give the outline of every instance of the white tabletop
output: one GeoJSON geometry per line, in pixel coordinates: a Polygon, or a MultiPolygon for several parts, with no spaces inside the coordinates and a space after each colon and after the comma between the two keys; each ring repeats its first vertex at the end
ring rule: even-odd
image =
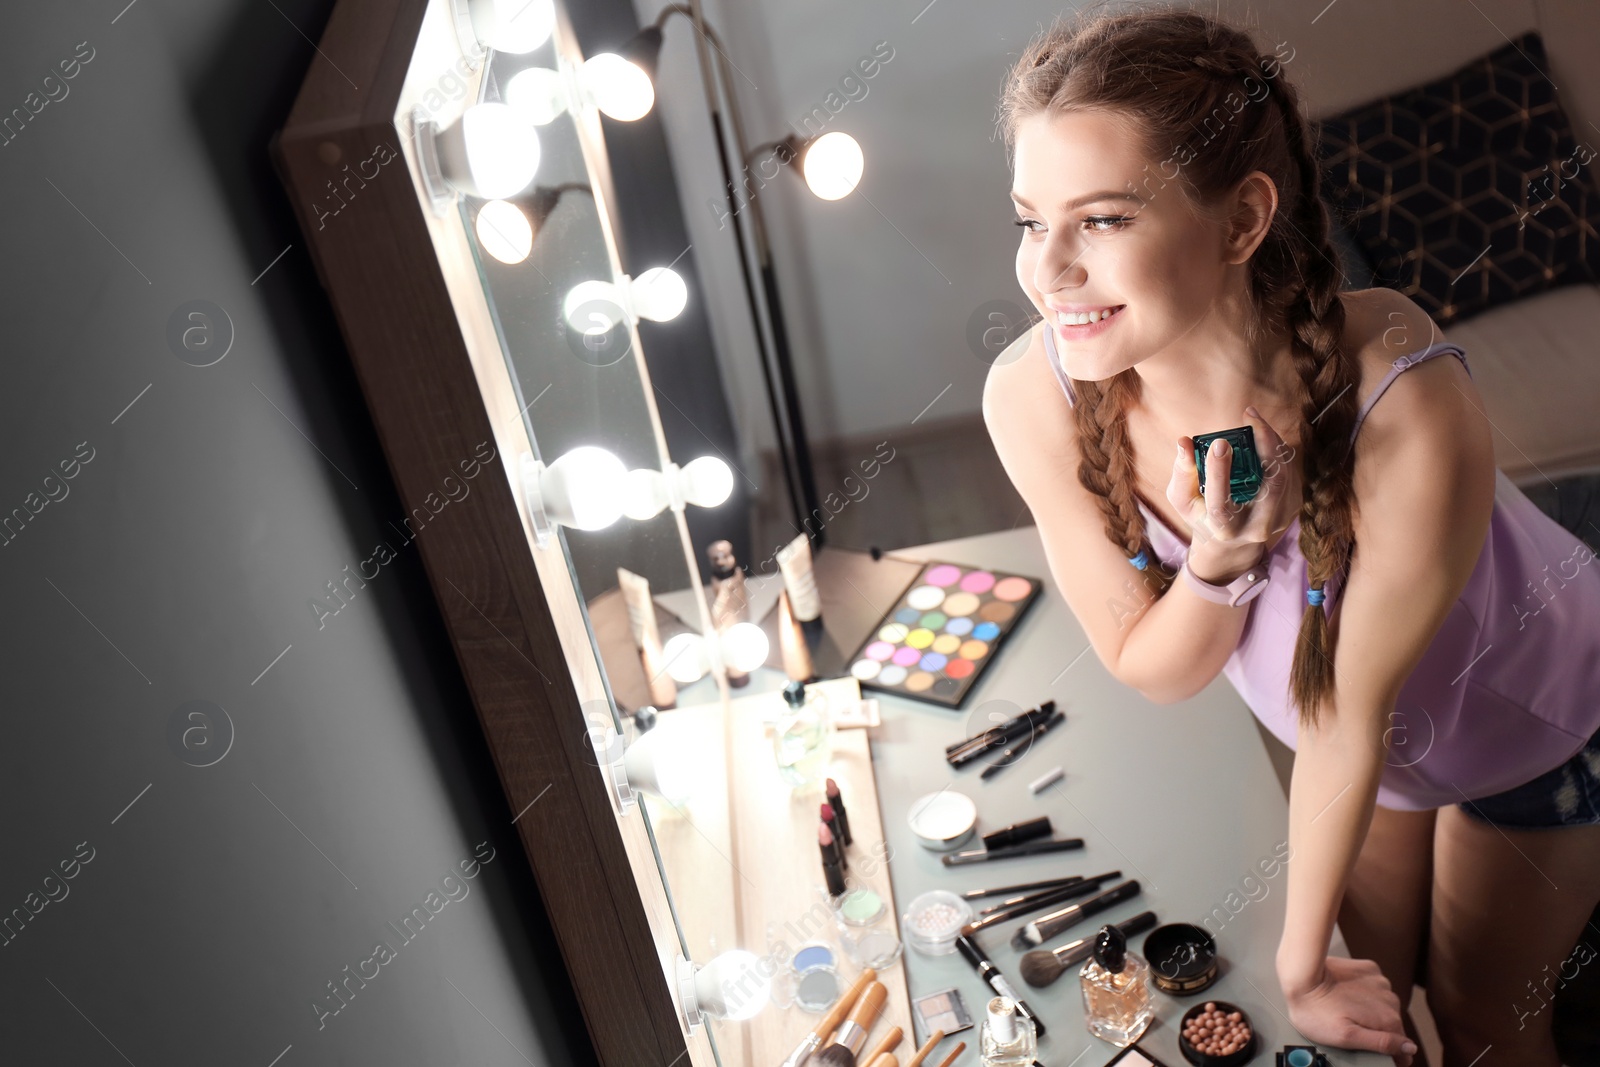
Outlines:
{"type": "MultiPolygon", "coordinates": [[[[1155,992],[1157,1013],[1140,1044],[1172,1067],[1186,1064],[1178,1050],[1176,1025],[1185,1010],[1208,999],[1226,1000],[1245,1010],[1259,1035],[1255,1063],[1268,1065],[1285,1044],[1308,1044],[1289,1023],[1273,967],[1286,901],[1287,866],[1265,879],[1259,864],[1281,853],[1287,834],[1287,802],[1247,705],[1221,676],[1197,696],[1178,705],[1156,706],[1106,672],[1051,578],[1036,527],[895,550],[895,556],[987,567],[1041,578],[1045,589],[959,711],[879,693],[883,724],[873,732],[872,748],[898,913],[917,895],[929,889],[965,890],[1119,869],[1142,884],[1142,895],[1092,917],[1046,946],[1055,947],[1148,909],[1162,922],[1202,923],[1216,937],[1222,974],[1210,989],[1186,998],[1155,992]],[[1083,850],[950,868],[918,843],[905,821],[913,800],[950,786],[977,802],[980,833],[1043,814],[1050,817],[1057,837],[1083,837],[1083,850]],[[1005,700],[1024,710],[1052,698],[1067,717],[1016,764],[988,782],[979,781],[979,766],[953,771],[943,759],[944,746],[969,735],[985,701],[1005,700]],[[1058,764],[1066,771],[1062,782],[1034,797],[1028,784],[1058,764]]],[[[1038,1059],[1046,1067],[1100,1067],[1118,1051],[1086,1030],[1076,966],[1045,990],[1025,986],[1010,938],[1021,919],[976,935],[979,944],[1048,1026],[1038,1059]]],[[[954,985],[977,1021],[992,993],[960,955],[927,958],[907,946],[905,955],[912,998],[954,985]]],[[[1331,1063],[1343,1067],[1387,1067],[1390,1057],[1323,1048],[1331,1063]]],[[[961,1035],[969,1045],[961,1066],[977,1063],[977,1026],[961,1035]]],[[[1332,953],[1349,955],[1341,935],[1335,930],[1332,953]]],[[[1138,934],[1129,945],[1142,953],[1145,934],[1138,934]]]]}

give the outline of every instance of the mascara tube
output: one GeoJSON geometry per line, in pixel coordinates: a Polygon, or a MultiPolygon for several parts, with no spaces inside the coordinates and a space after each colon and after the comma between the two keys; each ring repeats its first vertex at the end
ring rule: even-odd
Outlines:
{"type": "Polygon", "coordinates": [[[955,943],[960,953],[972,966],[998,996],[1006,997],[1015,1003],[1018,1013],[1033,1022],[1037,1036],[1045,1036],[1045,1025],[1026,1002],[1020,997],[1003,975],[969,936],[958,934],[955,943]]]}

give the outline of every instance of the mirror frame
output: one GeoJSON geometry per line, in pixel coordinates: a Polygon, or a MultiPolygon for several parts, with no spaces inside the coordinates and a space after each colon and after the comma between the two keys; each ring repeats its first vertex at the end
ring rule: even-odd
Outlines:
{"type": "MultiPolygon", "coordinates": [[[[515,819],[599,1063],[605,1067],[714,1062],[704,1037],[686,1038],[661,959],[675,933],[663,885],[637,879],[630,852],[651,848],[640,816],[619,822],[603,776],[580,749],[584,713],[556,617],[588,639],[578,599],[550,601],[521,503],[510,434],[525,434],[524,425],[496,430],[427,220],[402,152],[403,180],[369,181],[332,224],[319,229],[308,207],[324,196],[327,182],[343,176],[333,160],[361,160],[375,143],[396,138],[395,114],[430,0],[340,0],[335,4],[289,115],[270,150],[335,314],[403,506],[410,514],[477,441],[495,441],[503,477],[487,479],[416,543],[512,813],[539,802],[539,818],[515,819]],[[560,665],[546,680],[537,664],[560,665]]],[[[567,573],[559,540],[547,551],[567,573]]]]}

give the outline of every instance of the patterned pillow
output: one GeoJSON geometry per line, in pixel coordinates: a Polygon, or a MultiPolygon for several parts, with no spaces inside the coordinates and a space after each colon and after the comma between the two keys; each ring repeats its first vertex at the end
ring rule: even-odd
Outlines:
{"type": "Polygon", "coordinates": [[[1327,199],[1337,215],[1347,218],[1380,284],[1411,296],[1443,326],[1530,294],[1567,284],[1600,281],[1600,193],[1585,166],[1597,153],[1589,143],[1578,144],[1547,73],[1549,67],[1539,34],[1532,32],[1444,78],[1321,121],[1319,130],[1327,199]]]}

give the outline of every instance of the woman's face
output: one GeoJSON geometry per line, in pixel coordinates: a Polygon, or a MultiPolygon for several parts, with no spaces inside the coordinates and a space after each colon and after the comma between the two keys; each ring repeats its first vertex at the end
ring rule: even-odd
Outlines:
{"type": "Polygon", "coordinates": [[[1218,309],[1227,275],[1222,229],[1192,217],[1172,176],[1177,164],[1145,159],[1127,122],[1104,112],[1039,113],[1021,121],[1015,137],[1013,199],[1023,230],[1016,260],[1019,285],[1055,332],[1056,346],[1069,377],[1090,381],[1105,380],[1196,332],[1195,343],[1208,333],[1206,319],[1218,309]],[[1063,325],[1063,312],[1117,309],[1110,319],[1086,326],[1063,325]]]}

